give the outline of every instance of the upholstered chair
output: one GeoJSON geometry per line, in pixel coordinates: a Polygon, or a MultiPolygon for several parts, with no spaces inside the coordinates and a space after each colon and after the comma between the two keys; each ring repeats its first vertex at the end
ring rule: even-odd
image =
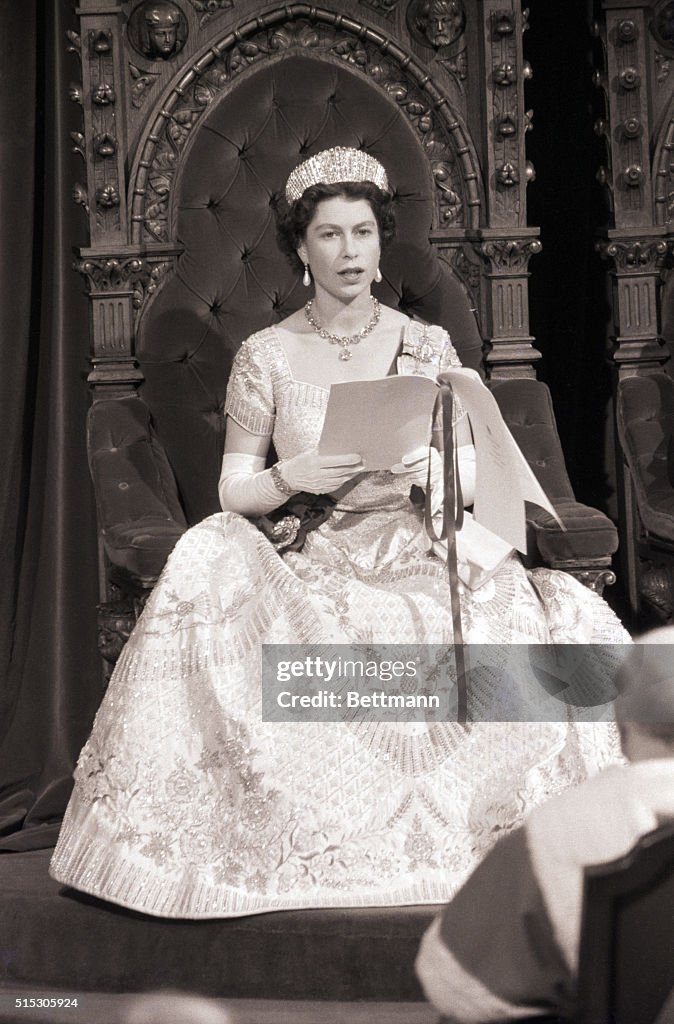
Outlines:
{"type": "Polygon", "coordinates": [[[622,493],[624,498],[621,546],[630,610],[635,617],[645,611],[644,601],[662,618],[671,618],[674,607],[674,381],[664,370],[648,374],[627,377],[617,383],[616,412],[619,438],[623,459],[622,493]]]}

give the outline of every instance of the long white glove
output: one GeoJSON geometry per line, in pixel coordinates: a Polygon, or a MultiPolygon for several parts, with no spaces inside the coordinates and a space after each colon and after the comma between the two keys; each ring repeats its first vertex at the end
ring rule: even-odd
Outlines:
{"type": "Polygon", "coordinates": [[[287,500],[289,495],[282,492],[273,481],[270,469],[265,469],[265,461],[263,457],[237,453],[230,453],[223,456],[222,468],[218,486],[218,493],[222,509],[244,515],[263,515],[282,505],[287,500]]]}
{"type": "MultiPolygon", "coordinates": [[[[405,475],[411,487],[414,483],[426,492],[428,478],[428,461],[430,452],[431,468],[431,511],[434,515],[442,506],[444,496],[443,477],[443,455],[433,447],[421,447],[402,457],[401,462],[391,467],[391,472],[396,475],[405,475]]],[[[474,445],[463,445],[458,448],[458,466],[464,507],[472,506],[474,499],[476,471],[476,460],[474,445]]]]}
{"type": "Polygon", "coordinates": [[[218,490],[222,510],[247,515],[263,515],[284,504],[292,493],[303,491],[315,494],[327,494],[336,491],[344,484],[363,471],[361,457],[356,454],[340,456],[320,456],[314,453],[302,453],[277,465],[277,472],[288,487],[285,492],[275,483],[271,469],[265,469],[264,457],[237,453],[224,454],[218,490]]]}

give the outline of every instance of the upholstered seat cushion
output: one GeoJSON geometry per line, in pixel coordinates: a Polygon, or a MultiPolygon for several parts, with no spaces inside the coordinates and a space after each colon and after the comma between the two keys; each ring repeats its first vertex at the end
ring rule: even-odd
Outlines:
{"type": "MultiPolygon", "coordinates": [[[[573,500],[559,499],[552,502],[563,524],[563,530],[550,514],[537,506],[528,506],[527,517],[528,533],[541,559],[548,565],[562,567],[567,563],[600,561],[609,558],[618,548],[618,536],[616,527],[604,513],[573,500]]],[[[534,547],[528,544],[533,552],[534,547]]]]}
{"type": "Polygon", "coordinates": [[[617,399],[617,417],[619,436],[634,485],[639,512],[644,528],[656,537],[674,542],[674,380],[662,371],[653,374],[628,378],[619,383],[617,399]]]}

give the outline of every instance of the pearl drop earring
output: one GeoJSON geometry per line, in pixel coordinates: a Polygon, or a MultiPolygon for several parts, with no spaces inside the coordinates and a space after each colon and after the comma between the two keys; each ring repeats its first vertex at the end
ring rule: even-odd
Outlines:
{"type": "Polygon", "coordinates": [[[379,284],[382,280],[382,274],[380,269],[378,265],[374,275],[374,281],[379,284]]]}
{"type": "Polygon", "coordinates": [[[309,270],[309,266],[306,262],[304,265],[304,273],[302,278],[302,282],[305,287],[310,287],[311,283],[311,276],[309,270]]]}

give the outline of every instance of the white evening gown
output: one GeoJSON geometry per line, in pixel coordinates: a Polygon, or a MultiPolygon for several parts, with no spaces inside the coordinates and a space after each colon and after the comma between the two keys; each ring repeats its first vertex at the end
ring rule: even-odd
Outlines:
{"type": "MultiPolygon", "coordinates": [[[[575,784],[619,755],[614,729],[608,723],[480,722],[468,732],[456,723],[262,722],[260,650],[263,643],[383,643],[452,644],[447,567],[422,549],[420,514],[409,501],[409,484],[387,472],[366,473],[326,522],[308,535],[303,549],[280,556],[254,524],[232,513],[215,514],[187,532],[177,544],[118,663],[75,773],[75,786],[51,866],[52,876],[72,887],[148,914],[184,918],[227,917],[280,909],[437,903],[447,900],[503,831],[520,823],[526,811],[552,793],[575,784]]],[[[544,643],[622,644],[630,640],[606,603],[567,574],[541,568],[528,572],[514,554],[492,580],[474,592],[461,588],[464,641],[483,644],[544,643]]],[[[244,341],[233,367],[226,410],[239,423],[257,434],[271,434],[280,459],[316,447],[329,394],[324,388],[294,380],[274,327],[244,341]]],[[[432,372],[459,360],[443,332],[430,330],[436,356],[432,372]]],[[[417,372],[414,327],[407,329],[397,372],[417,372]]]]}

